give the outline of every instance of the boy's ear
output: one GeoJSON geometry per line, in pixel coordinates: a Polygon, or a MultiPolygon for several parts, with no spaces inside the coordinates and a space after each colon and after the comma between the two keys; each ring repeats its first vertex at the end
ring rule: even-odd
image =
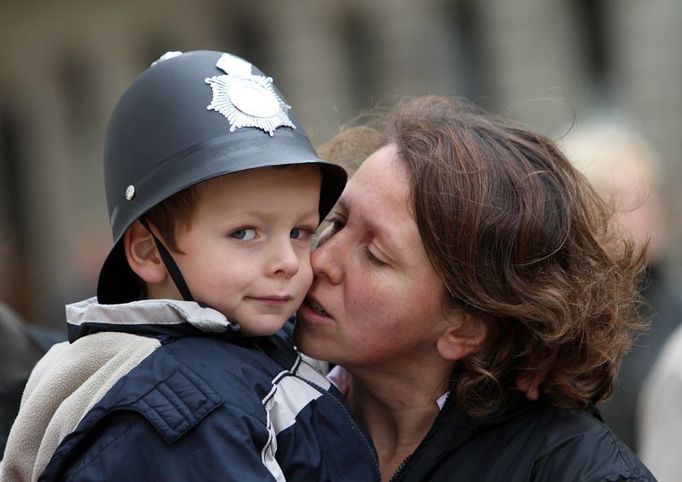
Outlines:
{"type": "Polygon", "coordinates": [[[453,361],[461,359],[479,351],[485,343],[488,332],[486,324],[481,320],[468,314],[463,314],[458,322],[446,327],[444,331],[437,340],[437,350],[442,358],[453,361]]]}
{"type": "Polygon", "coordinates": [[[123,239],[125,254],[130,267],[145,283],[150,284],[161,283],[166,279],[167,273],[152,235],[138,220],[133,223],[124,235],[123,239]]]}

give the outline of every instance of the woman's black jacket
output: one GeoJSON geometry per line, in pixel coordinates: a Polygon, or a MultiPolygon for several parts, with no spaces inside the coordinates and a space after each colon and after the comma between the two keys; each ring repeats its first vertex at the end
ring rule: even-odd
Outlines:
{"type": "Polygon", "coordinates": [[[604,481],[656,481],[653,476],[624,443],[619,440],[601,420],[597,412],[563,410],[552,406],[547,399],[530,402],[518,393],[509,403],[507,409],[502,415],[483,419],[473,419],[465,415],[457,406],[454,396],[450,396],[430,431],[418,448],[404,463],[392,480],[403,482],[436,482],[467,481],[486,482],[545,481],[549,482],[604,481]]]}

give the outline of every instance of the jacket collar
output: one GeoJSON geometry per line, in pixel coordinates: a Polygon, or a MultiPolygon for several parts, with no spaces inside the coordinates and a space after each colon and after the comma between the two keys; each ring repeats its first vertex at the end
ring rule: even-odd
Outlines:
{"type": "Polygon", "coordinates": [[[239,324],[229,320],[219,312],[209,307],[202,306],[195,302],[164,299],[144,300],[120,304],[101,304],[93,297],[77,303],[66,305],[66,311],[69,339],[72,342],[85,335],[103,331],[121,331],[159,337],[170,336],[178,336],[202,333],[209,334],[236,334],[239,330],[239,324]]]}
{"type": "Polygon", "coordinates": [[[550,403],[543,397],[537,401],[529,401],[521,392],[514,392],[509,394],[507,402],[502,412],[498,414],[486,417],[472,417],[465,413],[458,405],[456,395],[451,392],[429,431],[413,454],[406,459],[391,480],[396,482],[406,480],[428,480],[430,471],[438,461],[446,457],[451,453],[456,451],[486,427],[501,424],[508,420],[519,417],[524,413],[541,404],[550,403]]]}

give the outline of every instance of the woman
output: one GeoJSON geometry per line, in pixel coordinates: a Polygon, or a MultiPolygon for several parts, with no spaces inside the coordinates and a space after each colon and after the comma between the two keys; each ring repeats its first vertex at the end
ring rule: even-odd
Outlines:
{"type": "Polygon", "coordinates": [[[634,289],[644,259],[609,226],[609,210],[551,141],[539,135],[476,112],[445,98],[429,97],[399,103],[378,129],[358,128],[343,133],[326,147],[331,157],[364,147],[373,151],[348,184],[332,216],[332,224],[311,259],[316,279],[300,312],[295,337],[301,351],[344,367],[331,373],[374,441],[383,480],[409,481],[612,480],[654,480],[650,473],[598,418],[592,407],[610,394],[618,364],[639,325],[635,314],[634,289]],[[526,388],[541,379],[541,397],[531,402],[517,387],[519,379],[526,388]]]}

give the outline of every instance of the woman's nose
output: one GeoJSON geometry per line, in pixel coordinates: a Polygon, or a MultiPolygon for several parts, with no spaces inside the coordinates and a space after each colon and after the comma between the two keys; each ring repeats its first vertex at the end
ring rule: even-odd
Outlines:
{"type": "Polygon", "coordinates": [[[311,262],[314,275],[318,278],[326,278],[331,282],[335,284],[340,282],[343,276],[343,271],[341,262],[344,257],[340,234],[336,234],[326,238],[311,254],[311,262]]]}

